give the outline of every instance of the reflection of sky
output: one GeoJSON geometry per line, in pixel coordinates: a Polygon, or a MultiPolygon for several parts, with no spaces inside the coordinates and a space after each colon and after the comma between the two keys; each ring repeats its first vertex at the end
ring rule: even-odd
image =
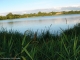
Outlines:
{"type": "Polygon", "coordinates": [[[63,15],[65,16],[62,15],[60,16],[49,16],[45,17],[47,16],[41,17],[37,17],[33,18],[35,17],[31,18],[25,18],[17,19],[13,20],[15,19],[11,20],[6,20],[0,21],[0,27],[3,27],[8,29],[9,31],[9,29],[18,30],[22,32],[23,32],[29,29],[30,30],[37,31],[37,30],[41,31],[39,30],[49,29],[54,31],[58,31],[61,29],[59,28],[66,29],[69,27],[72,27],[74,24],[79,23],[80,23],[80,15],[63,15]],[[50,28],[51,23],[52,25],[50,28]],[[66,19],[65,20],[65,18],[66,18],[66,19]],[[67,21],[67,22],[66,23],[66,21],[67,21]]]}

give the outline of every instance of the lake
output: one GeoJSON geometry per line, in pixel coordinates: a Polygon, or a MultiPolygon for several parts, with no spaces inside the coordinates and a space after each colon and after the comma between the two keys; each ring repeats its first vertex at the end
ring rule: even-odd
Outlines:
{"type": "Polygon", "coordinates": [[[16,30],[22,33],[24,33],[26,30],[35,31],[33,32],[38,31],[39,32],[45,30],[43,31],[48,30],[52,33],[56,33],[57,31],[60,32],[61,32],[61,29],[65,30],[66,29],[73,27],[75,24],[80,23],[80,14],[70,14],[68,15],[63,15],[49,16],[44,16],[36,17],[24,18],[16,19],[2,20],[0,22],[0,29],[2,29],[2,27],[8,30],[12,30],[11,29],[15,31],[16,30]]]}

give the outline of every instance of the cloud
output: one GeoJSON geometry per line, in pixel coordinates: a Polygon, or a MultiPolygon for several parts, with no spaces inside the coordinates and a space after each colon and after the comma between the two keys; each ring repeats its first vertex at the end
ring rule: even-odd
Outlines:
{"type": "MultiPolygon", "coordinates": [[[[80,5],[74,5],[72,6],[60,7],[53,8],[43,9],[30,10],[23,11],[11,12],[14,14],[25,14],[32,13],[36,13],[40,11],[43,12],[48,12],[55,11],[53,12],[63,11],[67,11],[74,10],[72,11],[79,10],[80,10],[80,5]]],[[[0,13],[0,15],[5,15],[10,12],[6,12],[8,13],[0,13]]],[[[41,3],[40,2],[40,4],[41,4],[41,3]]]]}
{"type": "Polygon", "coordinates": [[[26,11],[26,13],[35,13],[40,11],[43,12],[48,12],[55,11],[53,12],[62,11],[67,11],[74,10],[72,11],[79,10],[80,10],[80,6],[72,6],[68,7],[59,7],[46,9],[40,9],[34,10],[26,11]]]}
{"type": "Polygon", "coordinates": [[[73,7],[62,7],[61,10],[63,11],[74,10],[80,10],[80,6],[76,7],[72,6],[73,7]]]}

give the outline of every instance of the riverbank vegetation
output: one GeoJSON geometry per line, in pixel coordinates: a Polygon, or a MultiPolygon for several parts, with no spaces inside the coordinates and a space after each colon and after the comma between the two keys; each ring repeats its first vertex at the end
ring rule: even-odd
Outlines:
{"type": "Polygon", "coordinates": [[[45,12],[42,12],[34,13],[19,15],[21,14],[14,14],[10,13],[5,16],[0,16],[0,20],[10,19],[23,18],[31,17],[42,16],[51,16],[55,15],[68,14],[80,14],[80,11],[65,11],[59,12],[55,12],[51,11],[53,12],[47,12],[49,13],[45,12]]]}
{"type": "Polygon", "coordinates": [[[41,31],[43,32],[39,35],[38,36],[37,32],[31,32],[27,30],[23,35],[22,33],[15,31],[11,31],[13,30],[8,31],[4,29],[0,30],[0,58],[15,58],[14,60],[17,58],[21,58],[21,60],[80,60],[80,24],[75,25],[73,28],[71,28],[67,29],[69,30],[65,30],[61,29],[62,33],[60,35],[56,34],[55,36],[55,34],[51,34],[49,31],[49,30],[45,32],[46,31],[41,31]]]}

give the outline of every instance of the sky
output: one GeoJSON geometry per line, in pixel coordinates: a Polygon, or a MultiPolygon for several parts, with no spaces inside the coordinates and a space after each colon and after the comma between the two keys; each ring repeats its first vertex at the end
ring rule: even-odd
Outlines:
{"type": "Polygon", "coordinates": [[[80,0],[0,0],[0,13],[12,12],[21,11],[29,10],[42,9],[51,8],[55,7],[56,8],[60,7],[73,6],[79,5],[80,7],[80,0]]]}

